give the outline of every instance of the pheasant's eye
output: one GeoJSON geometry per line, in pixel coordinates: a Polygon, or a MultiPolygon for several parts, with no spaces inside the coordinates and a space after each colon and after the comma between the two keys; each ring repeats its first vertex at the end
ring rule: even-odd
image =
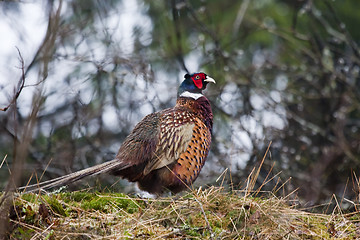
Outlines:
{"type": "Polygon", "coordinates": [[[198,80],[199,78],[200,80],[200,76],[198,75],[194,78],[198,80]]]}

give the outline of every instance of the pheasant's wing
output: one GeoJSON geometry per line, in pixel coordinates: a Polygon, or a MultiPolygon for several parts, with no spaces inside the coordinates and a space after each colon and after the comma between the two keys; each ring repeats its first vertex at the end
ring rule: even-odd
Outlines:
{"type": "Polygon", "coordinates": [[[143,175],[146,175],[152,171],[161,168],[174,162],[179,158],[180,154],[186,151],[188,144],[191,140],[195,124],[193,123],[194,115],[190,112],[171,109],[167,109],[160,112],[153,113],[146,116],[143,120],[139,122],[125,140],[120,148],[116,158],[121,160],[125,164],[127,163],[131,166],[144,166],[144,169],[141,170],[143,175]]]}
{"type": "Polygon", "coordinates": [[[181,154],[185,152],[192,137],[195,124],[192,121],[194,118],[193,114],[185,111],[172,111],[162,115],[159,124],[159,132],[158,139],[156,147],[154,154],[147,164],[144,169],[143,174],[146,175],[152,171],[161,168],[170,164],[178,160],[181,154]]]}
{"type": "Polygon", "coordinates": [[[154,154],[157,145],[159,141],[160,127],[160,123],[162,112],[158,112],[147,115],[143,118],[135,127],[132,131],[126,138],[120,148],[116,158],[120,160],[124,163],[128,163],[129,167],[134,166],[145,164],[151,159],[154,154]]]}

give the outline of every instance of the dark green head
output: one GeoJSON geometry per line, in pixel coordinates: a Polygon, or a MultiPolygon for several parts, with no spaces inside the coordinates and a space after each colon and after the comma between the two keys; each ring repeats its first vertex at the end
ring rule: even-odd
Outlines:
{"type": "Polygon", "coordinates": [[[209,82],[214,83],[216,83],[215,80],[208,76],[204,73],[200,72],[201,73],[187,74],[184,76],[184,80],[179,87],[178,96],[191,97],[195,99],[196,99],[202,96],[202,90],[204,90],[209,82]]]}

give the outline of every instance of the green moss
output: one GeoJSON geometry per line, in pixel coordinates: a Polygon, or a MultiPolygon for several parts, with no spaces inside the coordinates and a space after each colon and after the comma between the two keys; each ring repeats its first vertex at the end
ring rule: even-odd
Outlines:
{"type": "Polygon", "coordinates": [[[32,193],[29,193],[21,195],[21,198],[26,201],[29,202],[33,203],[36,202],[39,197],[38,195],[32,193]]]}
{"type": "Polygon", "coordinates": [[[99,199],[99,198],[94,197],[94,198],[90,200],[84,201],[81,203],[81,207],[86,210],[98,210],[107,213],[111,204],[110,204],[108,199],[106,198],[99,199]]]}
{"type": "Polygon", "coordinates": [[[118,193],[105,194],[97,192],[93,193],[83,192],[74,192],[72,193],[65,193],[61,194],[64,201],[69,204],[76,205],[85,210],[95,210],[107,213],[111,212],[111,209],[115,208],[119,208],[126,211],[126,212],[131,213],[137,212],[141,204],[140,203],[124,194],[118,193]]]}
{"type": "Polygon", "coordinates": [[[94,195],[94,193],[82,192],[66,192],[61,194],[63,199],[66,203],[73,202],[77,202],[88,201],[92,199],[94,195]]]}
{"type": "Polygon", "coordinates": [[[183,227],[182,225],[182,232],[183,232],[192,237],[200,237],[203,235],[200,233],[202,230],[200,228],[187,226],[188,225],[184,225],[183,227]]]}
{"type": "Polygon", "coordinates": [[[127,201],[121,200],[117,200],[117,206],[123,209],[127,212],[132,214],[133,213],[138,212],[139,208],[139,205],[135,204],[132,200],[125,200],[127,201]]]}
{"type": "Polygon", "coordinates": [[[37,218],[35,217],[37,217],[36,213],[30,205],[26,205],[28,206],[23,206],[22,209],[22,214],[25,216],[24,221],[25,223],[30,224],[35,224],[37,220],[37,218]]]}
{"type": "Polygon", "coordinates": [[[63,206],[59,201],[57,198],[58,197],[54,195],[48,196],[46,195],[42,198],[46,201],[53,212],[62,216],[67,217],[68,215],[67,211],[65,210],[63,206]]]}

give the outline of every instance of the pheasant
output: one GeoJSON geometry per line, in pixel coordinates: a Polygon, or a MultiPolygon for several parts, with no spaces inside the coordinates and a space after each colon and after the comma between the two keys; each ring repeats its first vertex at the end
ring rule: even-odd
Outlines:
{"type": "Polygon", "coordinates": [[[188,74],[184,76],[184,80],[179,87],[176,104],[173,108],[169,108],[164,110],[147,115],[140,121],[126,138],[121,146],[115,159],[106,162],[89,168],[47,181],[27,186],[21,188],[28,192],[36,190],[66,185],[88,176],[97,175],[103,173],[107,173],[124,178],[131,182],[137,182],[140,189],[153,194],[160,194],[167,190],[175,194],[183,190],[192,184],[197,178],[204,164],[210,149],[213,120],[213,116],[209,100],[202,93],[208,83],[215,83],[215,80],[203,73],[188,74]]]}

